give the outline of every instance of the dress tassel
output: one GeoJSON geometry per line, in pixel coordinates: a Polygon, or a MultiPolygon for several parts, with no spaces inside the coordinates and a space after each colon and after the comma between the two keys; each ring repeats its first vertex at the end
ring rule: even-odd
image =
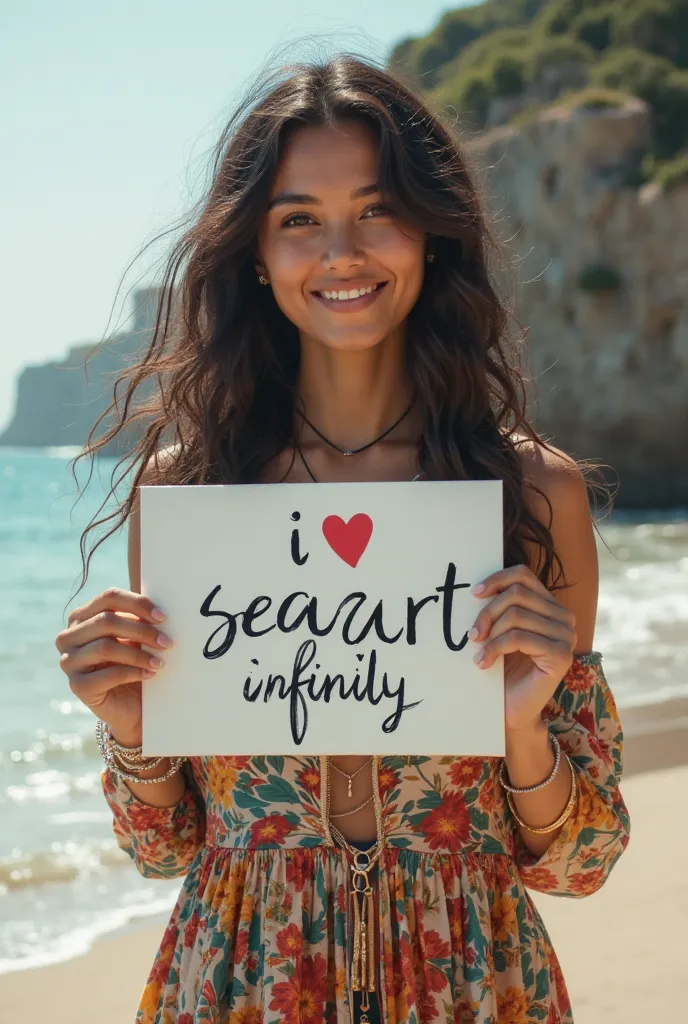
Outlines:
{"type": "Polygon", "coordinates": [[[358,897],[359,893],[354,890],[351,894],[352,906],[353,926],[352,930],[353,934],[353,949],[351,975],[352,987],[353,991],[360,991],[362,987],[361,981],[362,955],[362,950],[361,917],[358,897]]]}
{"type": "Polygon", "coordinates": [[[374,956],[374,943],[373,939],[374,933],[374,895],[372,890],[367,893],[368,921],[368,932],[370,939],[370,946],[368,962],[368,992],[375,992],[376,988],[376,966],[374,956]]]}
{"type": "Polygon", "coordinates": [[[374,954],[374,892],[367,884],[364,890],[355,889],[351,892],[353,945],[351,975],[353,991],[376,992],[376,968],[374,954]]]}

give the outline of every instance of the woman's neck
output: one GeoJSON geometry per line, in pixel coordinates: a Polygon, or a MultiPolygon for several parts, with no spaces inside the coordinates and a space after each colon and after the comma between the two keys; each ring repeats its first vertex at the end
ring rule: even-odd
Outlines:
{"type": "MultiPolygon", "coordinates": [[[[408,406],[413,396],[406,370],[402,342],[386,343],[361,351],[340,351],[302,339],[300,371],[297,386],[297,411],[300,407],[314,426],[335,445],[344,448],[355,448],[368,443],[389,428],[408,406]]],[[[304,430],[310,433],[298,416],[295,425],[297,437],[302,438],[304,430]]]]}

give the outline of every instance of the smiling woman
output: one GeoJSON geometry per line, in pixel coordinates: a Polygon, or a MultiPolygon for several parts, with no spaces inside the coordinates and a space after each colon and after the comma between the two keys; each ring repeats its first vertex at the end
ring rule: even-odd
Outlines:
{"type": "Polygon", "coordinates": [[[395,215],[389,202],[384,201],[377,179],[379,171],[379,146],[375,130],[363,121],[343,119],[334,125],[309,125],[293,128],[284,143],[282,159],[273,184],[273,195],[258,238],[258,270],[272,285],[276,301],[300,331],[301,347],[312,343],[356,351],[376,346],[384,336],[386,346],[404,347],[404,323],[418,298],[423,283],[424,233],[404,221],[401,210],[395,215]]]}
{"type": "MultiPolygon", "coordinates": [[[[110,519],[112,532],[128,519],[131,591],[110,589],[74,611],[56,642],[73,691],[102,721],[103,785],[118,841],[144,875],[186,878],[136,1014],[137,1024],[231,1024],[351,1022],[489,1024],[572,1024],[572,1010],[556,956],[526,887],[563,896],[584,896],[600,888],[629,841],[629,820],[620,792],[622,737],[616,706],[592,643],[597,601],[597,560],[583,466],[542,441],[526,416],[525,391],[506,311],[492,283],[487,251],[499,252],[481,205],[478,183],[452,133],[392,74],[345,55],[324,63],[288,68],[253,93],[222,134],[208,196],[168,262],[154,334],[143,359],[123,376],[127,392],[113,403],[116,424],[87,449],[93,454],[141,422],[144,427],[129,456],[136,471],[130,492],[110,519]],[[166,614],[141,595],[139,485],[418,480],[502,480],[505,567],[472,591],[484,600],[470,632],[452,636],[451,595],[459,586],[453,564],[430,596],[408,599],[407,640],[414,643],[416,618],[442,614],[444,642],[454,650],[475,641],[479,667],[504,657],[506,755],[503,759],[467,757],[286,757],[271,755],[146,759],[141,752],[141,688],[156,670],[171,639],[159,631],[166,614]],[[153,396],[137,411],[132,404],[142,384],[153,396]]],[[[297,614],[320,636],[325,627],[348,630],[359,605],[321,620],[307,593],[276,603],[274,628],[289,628],[297,614]]],[[[215,588],[203,607],[222,619],[220,644],[268,613],[272,599],[262,594],[242,612],[210,610],[215,588]]],[[[248,679],[248,695],[271,695],[284,679],[248,679]]],[[[355,628],[384,632],[381,606],[368,611],[355,628]]],[[[326,676],[314,699],[347,682],[326,676]]],[[[292,558],[304,562],[297,527],[292,533],[292,558]]]]}

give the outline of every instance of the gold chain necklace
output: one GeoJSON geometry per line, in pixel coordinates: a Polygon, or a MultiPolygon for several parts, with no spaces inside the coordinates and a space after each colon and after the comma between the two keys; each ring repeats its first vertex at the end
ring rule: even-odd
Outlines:
{"type": "Polygon", "coordinates": [[[331,768],[335,770],[339,774],[348,780],[348,798],[352,798],[352,785],[353,781],[360,772],[371,763],[372,757],[365,761],[352,775],[339,768],[332,760],[330,763],[331,768]]]}
{"type": "Polygon", "coordinates": [[[367,799],[355,807],[349,810],[341,812],[330,812],[330,819],[347,817],[357,813],[372,803],[374,798],[372,793],[367,799]]]}

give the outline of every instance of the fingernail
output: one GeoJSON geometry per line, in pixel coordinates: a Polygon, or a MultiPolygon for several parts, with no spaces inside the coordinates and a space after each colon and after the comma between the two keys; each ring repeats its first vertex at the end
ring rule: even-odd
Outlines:
{"type": "Polygon", "coordinates": [[[479,594],[485,591],[486,587],[484,583],[480,583],[471,588],[471,592],[474,594],[479,594]]]}
{"type": "Polygon", "coordinates": [[[163,660],[156,656],[152,655],[149,658],[149,664],[155,668],[159,667],[163,664],[163,660]]]}
{"type": "Polygon", "coordinates": [[[165,634],[160,631],[157,635],[157,643],[161,646],[165,648],[172,647],[173,643],[172,639],[165,634]]]}
{"type": "Polygon", "coordinates": [[[476,640],[479,635],[479,631],[476,627],[472,627],[468,632],[468,638],[473,641],[476,640]]]}
{"type": "Polygon", "coordinates": [[[485,658],[484,650],[480,650],[475,654],[473,659],[475,663],[479,666],[481,665],[485,658]]]}
{"type": "Polygon", "coordinates": [[[152,670],[148,669],[142,669],[141,672],[143,678],[149,678],[153,677],[156,673],[152,670]]]}
{"type": "Polygon", "coordinates": [[[166,618],[166,614],[163,610],[156,606],[154,606],[151,611],[151,616],[154,620],[158,621],[162,621],[166,618]]]}

